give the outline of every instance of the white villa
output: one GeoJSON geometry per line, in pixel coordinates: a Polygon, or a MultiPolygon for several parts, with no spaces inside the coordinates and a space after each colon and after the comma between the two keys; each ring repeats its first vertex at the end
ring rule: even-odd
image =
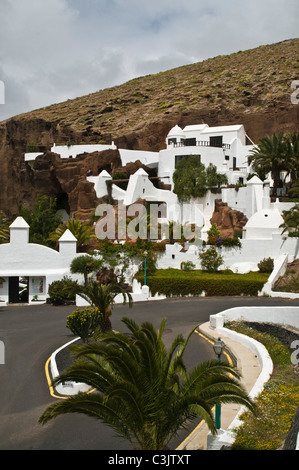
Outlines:
{"type": "MultiPolygon", "coordinates": [[[[205,241],[210,224],[210,220],[214,211],[215,199],[220,199],[233,209],[243,212],[249,220],[243,229],[242,248],[222,251],[224,266],[238,272],[246,272],[257,269],[257,265],[263,258],[272,257],[275,261],[275,271],[269,283],[286,267],[286,263],[297,258],[297,239],[284,236],[280,227],[282,220],[282,211],[291,208],[290,203],[271,202],[270,193],[270,181],[262,181],[256,177],[246,180],[252,171],[248,163],[249,152],[254,148],[254,144],[247,135],[243,125],[210,127],[206,124],[186,126],[183,130],[178,126],[173,127],[166,136],[165,148],[157,152],[118,149],[123,166],[130,162],[139,161],[149,168],[156,168],[158,178],[170,189],[158,189],[143,169],[130,176],[126,190],[122,189],[116,184],[112,183],[112,197],[127,207],[140,199],[165,203],[166,208],[165,221],[196,223],[201,229],[200,239],[205,241]],[[194,200],[178,214],[177,207],[181,208],[174,192],[172,177],[177,163],[183,156],[200,155],[202,163],[207,166],[211,163],[217,167],[218,173],[226,174],[229,182],[228,187],[222,188],[221,193],[215,194],[209,191],[205,197],[194,200]],[[238,184],[238,190],[233,186],[238,184]]],[[[18,219],[11,227],[11,240],[9,244],[0,245],[0,257],[2,261],[0,269],[0,277],[7,279],[18,276],[26,276],[29,280],[29,302],[38,291],[39,298],[46,299],[48,285],[54,279],[60,278],[69,273],[69,265],[72,257],[76,256],[75,241],[69,234],[65,235],[67,239],[61,239],[59,252],[28,243],[28,227],[24,227],[23,222],[18,219]]],[[[199,255],[200,245],[185,246],[183,251],[180,244],[166,245],[166,252],[158,258],[158,268],[174,267],[179,269],[181,261],[191,261],[200,269],[199,255]]],[[[52,146],[51,151],[59,154],[61,158],[73,158],[84,153],[118,148],[113,145],[94,145],[52,146]]],[[[102,171],[99,175],[86,177],[94,186],[98,199],[108,194],[106,182],[113,177],[106,171],[102,171]]],[[[9,282],[0,286],[0,298],[9,301],[9,282]]],[[[40,154],[27,153],[24,160],[29,163],[40,154]]],[[[135,286],[138,292],[142,292],[141,286],[135,286]]],[[[270,283],[267,292],[271,291],[270,283]]]]}

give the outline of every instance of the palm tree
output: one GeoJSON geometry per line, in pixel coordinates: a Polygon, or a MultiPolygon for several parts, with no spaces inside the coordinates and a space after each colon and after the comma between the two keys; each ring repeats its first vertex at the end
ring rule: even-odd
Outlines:
{"type": "Polygon", "coordinates": [[[91,239],[96,237],[93,227],[90,226],[86,223],[79,220],[80,219],[72,218],[66,222],[62,224],[57,227],[56,231],[52,232],[49,237],[49,241],[58,241],[65,231],[66,229],[70,230],[77,240],[77,247],[82,249],[83,245],[89,242],[91,239]]]}
{"type": "Polygon", "coordinates": [[[288,232],[289,236],[298,237],[299,235],[299,204],[294,205],[289,211],[283,211],[284,222],[279,226],[284,229],[282,233],[288,232]]]}
{"type": "Polygon", "coordinates": [[[216,403],[239,403],[254,411],[254,404],[239,382],[239,374],[232,366],[212,360],[198,365],[189,373],[182,358],[193,329],[186,340],[180,335],[176,336],[168,352],[163,342],[162,337],[166,322],[164,318],[157,332],[151,323],[146,322],[139,326],[132,320],[124,317],[123,322],[129,328],[130,334],[111,331],[101,336],[98,342],[74,347],[76,358],[74,364],[53,381],[55,385],[67,380],[82,382],[96,390],[92,393],[81,393],[50,405],[40,417],[39,422],[43,424],[62,414],[71,413],[82,413],[99,419],[110,426],[137,450],[162,450],[167,448],[180,429],[184,428],[188,421],[200,417],[206,421],[212,433],[217,433],[213,408],[216,403]]]}
{"type": "Polygon", "coordinates": [[[94,307],[97,307],[100,311],[102,315],[99,324],[102,332],[104,332],[112,329],[110,318],[112,314],[112,310],[116,296],[120,294],[123,296],[123,301],[124,305],[128,301],[130,308],[132,305],[132,298],[131,294],[122,288],[118,283],[114,282],[107,284],[102,284],[92,279],[87,285],[74,285],[74,292],[80,296],[94,307]]]}
{"type": "Polygon", "coordinates": [[[3,212],[0,211],[0,243],[7,243],[9,240],[9,231],[8,220],[3,212]]]}
{"type": "Polygon", "coordinates": [[[287,144],[287,154],[289,159],[290,165],[289,172],[291,176],[291,180],[293,181],[298,179],[299,175],[299,134],[293,133],[288,136],[286,146],[287,144]]]}
{"type": "Polygon", "coordinates": [[[262,138],[256,148],[251,151],[250,161],[252,164],[253,170],[256,171],[259,176],[263,178],[270,172],[273,179],[273,192],[275,195],[280,183],[280,174],[282,171],[291,172],[291,164],[290,160],[287,156],[287,146],[286,139],[282,131],[277,135],[274,133],[272,137],[268,136],[268,135],[262,138]]]}

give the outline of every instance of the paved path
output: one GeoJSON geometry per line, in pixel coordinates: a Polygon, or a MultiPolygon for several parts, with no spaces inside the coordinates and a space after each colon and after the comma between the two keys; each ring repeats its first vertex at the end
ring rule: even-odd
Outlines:
{"type": "MultiPolygon", "coordinates": [[[[91,449],[124,450],[129,448],[126,442],[114,436],[113,431],[96,421],[82,415],[68,415],[62,416],[44,426],[38,425],[38,418],[48,405],[54,400],[50,395],[45,375],[45,365],[52,352],[73,338],[65,326],[67,317],[75,308],[45,306],[9,306],[0,308],[0,339],[5,343],[5,364],[0,366],[0,450],[7,450],[87,450],[91,449]]],[[[169,344],[180,331],[185,337],[196,324],[203,324],[209,320],[209,315],[240,305],[299,305],[299,301],[291,301],[278,299],[237,297],[172,299],[142,303],[136,303],[131,310],[126,306],[115,306],[112,319],[114,329],[123,328],[121,321],[122,316],[129,316],[139,323],[146,319],[158,327],[163,317],[167,317],[165,343],[169,344]]],[[[194,336],[186,353],[186,363],[190,367],[213,356],[212,346],[207,342],[194,336]]]]}

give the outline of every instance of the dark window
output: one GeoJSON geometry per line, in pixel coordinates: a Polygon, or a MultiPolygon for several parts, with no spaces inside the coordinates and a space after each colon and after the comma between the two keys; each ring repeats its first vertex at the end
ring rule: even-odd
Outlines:
{"type": "MultiPolygon", "coordinates": [[[[190,157],[192,155],[177,155],[179,156],[175,156],[175,168],[180,161],[181,160],[184,158],[186,158],[186,159],[190,157]]],[[[200,155],[198,155],[196,156],[200,158],[200,155]]]]}
{"type": "Polygon", "coordinates": [[[236,170],[237,167],[236,162],[236,157],[233,157],[233,170],[236,170]]]}
{"type": "Polygon", "coordinates": [[[212,136],[214,137],[210,137],[210,146],[213,147],[222,147],[223,141],[223,136],[212,136]]]}
{"type": "Polygon", "coordinates": [[[186,140],[185,138],[184,145],[187,146],[196,146],[196,138],[187,138],[186,140]]]}
{"type": "Polygon", "coordinates": [[[227,160],[227,162],[230,158],[230,156],[226,155],[225,156],[225,160],[227,160]]]}
{"type": "Polygon", "coordinates": [[[168,144],[172,144],[170,143],[176,144],[177,143],[177,139],[175,138],[171,138],[169,139],[168,140],[168,144]]]}

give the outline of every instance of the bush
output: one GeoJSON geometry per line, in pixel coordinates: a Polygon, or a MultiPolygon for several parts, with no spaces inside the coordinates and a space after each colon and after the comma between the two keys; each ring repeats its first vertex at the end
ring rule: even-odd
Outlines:
{"type": "Polygon", "coordinates": [[[195,269],[195,264],[193,262],[189,261],[184,261],[186,262],[182,261],[180,266],[183,271],[191,271],[195,269]]]}
{"type": "Polygon", "coordinates": [[[73,289],[74,285],[78,283],[72,280],[72,279],[65,276],[62,280],[53,281],[49,286],[48,290],[48,294],[50,298],[50,302],[55,305],[63,305],[73,303],[75,300],[75,295],[73,289]]]}
{"type": "Polygon", "coordinates": [[[102,317],[102,315],[98,308],[91,308],[87,307],[83,310],[77,309],[72,314],[67,317],[67,321],[66,325],[73,333],[81,338],[84,343],[87,343],[99,325],[99,322],[102,317]]]}
{"type": "Polygon", "coordinates": [[[273,271],[274,265],[274,261],[273,259],[269,257],[270,258],[265,258],[258,263],[258,267],[260,272],[263,273],[270,273],[273,271]]]}
{"type": "MultiPolygon", "coordinates": [[[[253,272],[245,274],[240,274],[230,273],[227,269],[223,273],[219,271],[216,273],[209,273],[199,270],[195,270],[191,272],[173,269],[166,269],[164,270],[157,270],[156,273],[147,277],[147,284],[149,287],[152,295],[158,294],[168,296],[166,297],[175,296],[202,295],[204,292],[206,296],[233,296],[240,295],[257,296],[262,289],[265,282],[267,281],[268,275],[263,273],[253,272]]],[[[143,283],[143,278],[140,273],[135,276],[138,281],[143,283]]]]}
{"type": "Polygon", "coordinates": [[[201,253],[200,253],[199,257],[201,261],[202,268],[208,272],[216,272],[220,266],[223,262],[223,258],[222,257],[217,251],[215,247],[211,247],[205,251],[201,253]]]}

